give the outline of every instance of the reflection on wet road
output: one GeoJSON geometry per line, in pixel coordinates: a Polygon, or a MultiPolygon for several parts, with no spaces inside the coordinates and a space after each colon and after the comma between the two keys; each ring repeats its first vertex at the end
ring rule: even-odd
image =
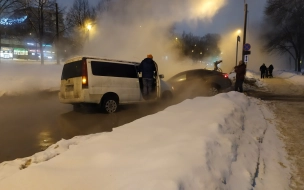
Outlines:
{"type": "Polygon", "coordinates": [[[172,104],[155,103],[131,105],[123,105],[117,113],[111,114],[106,114],[95,111],[90,113],[78,112],[74,112],[71,105],[62,104],[58,102],[57,93],[53,92],[44,92],[27,95],[17,96],[8,96],[0,97],[0,162],[31,156],[37,152],[44,150],[51,145],[62,139],[69,139],[75,136],[103,132],[110,132],[114,128],[133,121],[147,115],[153,114],[164,109],[172,104]]]}

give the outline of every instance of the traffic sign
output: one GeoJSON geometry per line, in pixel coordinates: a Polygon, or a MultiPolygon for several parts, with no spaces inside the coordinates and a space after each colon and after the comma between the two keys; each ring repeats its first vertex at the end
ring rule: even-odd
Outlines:
{"type": "Polygon", "coordinates": [[[251,51],[243,51],[244,56],[245,55],[247,55],[251,54],[251,51]]]}
{"type": "Polygon", "coordinates": [[[252,46],[248,43],[244,44],[244,47],[243,47],[245,51],[249,51],[251,47],[252,46]]]}
{"type": "Polygon", "coordinates": [[[244,62],[246,62],[247,64],[248,60],[248,55],[245,55],[244,58],[244,62]]]}

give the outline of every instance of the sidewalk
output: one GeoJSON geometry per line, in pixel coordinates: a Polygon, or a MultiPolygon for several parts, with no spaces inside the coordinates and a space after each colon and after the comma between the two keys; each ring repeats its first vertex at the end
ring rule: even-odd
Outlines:
{"type": "Polygon", "coordinates": [[[304,91],[303,86],[296,85],[287,80],[278,78],[273,78],[269,79],[264,79],[264,81],[267,85],[267,89],[269,90],[269,93],[273,95],[273,100],[270,101],[269,105],[276,115],[277,128],[281,133],[281,138],[285,143],[286,147],[285,148],[288,154],[288,158],[293,166],[293,171],[291,175],[291,188],[297,190],[304,189],[304,152],[303,150],[304,142],[304,91]]]}

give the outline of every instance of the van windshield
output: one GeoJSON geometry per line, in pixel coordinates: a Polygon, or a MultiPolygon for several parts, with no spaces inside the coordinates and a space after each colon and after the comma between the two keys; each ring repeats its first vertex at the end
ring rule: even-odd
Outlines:
{"type": "Polygon", "coordinates": [[[80,60],[78,61],[77,61],[65,64],[63,68],[61,79],[62,80],[66,80],[70,78],[81,77],[82,75],[82,61],[80,60]]]}

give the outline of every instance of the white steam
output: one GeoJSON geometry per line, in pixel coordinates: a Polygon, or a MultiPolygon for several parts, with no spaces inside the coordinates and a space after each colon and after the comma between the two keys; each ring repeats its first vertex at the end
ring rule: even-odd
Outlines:
{"type": "MultiPolygon", "coordinates": [[[[137,61],[139,62],[146,57],[147,54],[152,54],[159,66],[160,72],[167,74],[166,78],[190,66],[192,62],[189,60],[181,60],[177,54],[173,47],[180,42],[170,32],[175,23],[191,19],[211,20],[218,10],[224,6],[226,1],[222,0],[155,0],[151,1],[145,0],[118,0],[111,4],[111,10],[100,16],[100,18],[89,33],[89,39],[86,45],[84,54],[109,58],[137,61]]],[[[195,66],[202,68],[202,65],[195,66]]]]}

